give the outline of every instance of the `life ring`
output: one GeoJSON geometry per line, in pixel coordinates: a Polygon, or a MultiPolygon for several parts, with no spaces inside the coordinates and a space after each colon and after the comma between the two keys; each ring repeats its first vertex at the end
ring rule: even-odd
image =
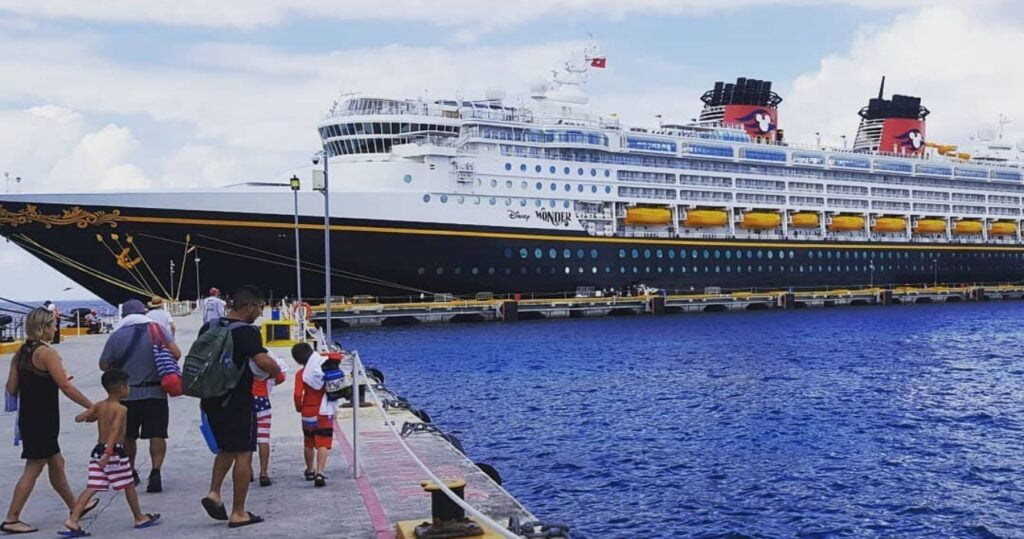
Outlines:
{"type": "Polygon", "coordinates": [[[312,311],[311,306],[307,303],[302,301],[298,301],[293,304],[291,310],[294,318],[298,319],[297,313],[300,309],[304,312],[303,320],[307,321],[311,320],[312,316],[312,311]]]}

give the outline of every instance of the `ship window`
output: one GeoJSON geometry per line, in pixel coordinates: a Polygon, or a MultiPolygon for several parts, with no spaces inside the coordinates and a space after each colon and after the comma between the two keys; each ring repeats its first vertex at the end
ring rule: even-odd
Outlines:
{"type": "Polygon", "coordinates": [[[610,177],[610,170],[606,170],[608,169],[604,170],[604,176],[606,177],[610,177]]]}
{"type": "Polygon", "coordinates": [[[570,207],[570,203],[567,199],[566,201],[563,201],[563,207],[567,209],[570,207]]]}
{"type": "Polygon", "coordinates": [[[492,188],[497,187],[497,180],[495,179],[491,179],[490,184],[492,188]]]}
{"type": "Polygon", "coordinates": [[[731,268],[733,267],[726,264],[725,269],[727,273],[731,273],[732,272],[731,268]]]}
{"type": "Polygon", "coordinates": [[[585,187],[583,184],[579,184],[577,187],[578,192],[582,192],[581,193],[584,191],[585,187]]]}
{"type": "Polygon", "coordinates": [[[506,180],[505,185],[505,186],[507,189],[511,189],[513,186],[513,184],[511,180],[506,180]]]}
{"type": "Polygon", "coordinates": [[[527,166],[525,163],[520,165],[520,171],[522,172],[526,172],[527,168],[527,166]]]}
{"type": "Polygon", "coordinates": [[[706,259],[710,258],[710,254],[708,250],[706,248],[703,252],[703,258],[706,259]]]}
{"type": "Polygon", "coordinates": [[[581,259],[585,258],[585,251],[582,249],[578,249],[576,253],[577,254],[577,258],[581,259]]]}
{"type": "Polygon", "coordinates": [[[780,250],[781,251],[778,251],[777,255],[780,260],[784,260],[785,258],[785,252],[780,250]]]}
{"type": "Polygon", "coordinates": [[[626,270],[626,268],[622,266],[620,266],[619,270],[620,274],[624,274],[626,270]]]}
{"type": "Polygon", "coordinates": [[[720,252],[719,250],[715,250],[714,253],[714,258],[716,258],[716,259],[720,258],[720,252]]]}
{"type": "Polygon", "coordinates": [[[412,176],[407,174],[406,174],[403,179],[404,182],[407,183],[407,184],[412,182],[412,176]]]}
{"type": "Polygon", "coordinates": [[[644,268],[645,272],[646,273],[651,273],[649,265],[644,268]]]}
{"type": "Polygon", "coordinates": [[[770,265],[767,266],[768,272],[773,272],[773,270],[774,266],[770,265]]]}
{"type": "Polygon", "coordinates": [[[512,248],[505,248],[504,250],[504,254],[505,258],[510,258],[513,256],[513,252],[512,248]]]}
{"type": "Polygon", "coordinates": [[[637,259],[639,256],[639,251],[636,249],[632,249],[631,254],[631,255],[633,259],[637,259]]]}
{"type": "Polygon", "coordinates": [[[524,265],[523,267],[520,267],[520,274],[522,275],[526,275],[527,273],[527,269],[524,265]]]}
{"type": "Polygon", "coordinates": [[[535,202],[535,207],[541,207],[542,203],[543,202],[539,199],[536,199],[535,202]]]}
{"type": "Polygon", "coordinates": [[[551,174],[555,174],[557,169],[556,168],[555,166],[551,166],[549,167],[549,171],[551,174]]]}
{"type": "Polygon", "coordinates": [[[437,275],[442,275],[444,272],[444,268],[442,267],[437,267],[435,271],[437,275]]]}
{"type": "Polygon", "coordinates": [[[715,273],[719,273],[720,272],[720,268],[717,264],[714,268],[715,273]]]}
{"type": "Polygon", "coordinates": [[[769,250],[767,252],[767,257],[769,260],[773,259],[773,252],[769,250]]]}
{"type": "Polygon", "coordinates": [[[752,265],[748,265],[747,267],[747,271],[748,273],[752,273],[753,269],[753,267],[752,265]]]}
{"type": "Polygon", "coordinates": [[[424,275],[425,273],[425,268],[423,267],[419,267],[417,270],[417,274],[420,275],[424,275]]]}
{"type": "Polygon", "coordinates": [[[568,275],[571,271],[571,268],[567,266],[565,266],[564,269],[564,273],[568,275]]]}
{"type": "Polygon", "coordinates": [[[590,171],[590,175],[593,177],[597,175],[597,170],[592,168],[590,171]]]}
{"type": "Polygon", "coordinates": [[[634,266],[632,269],[632,273],[636,274],[637,272],[638,274],[638,268],[634,266]]]}
{"type": "Polygon", "coordinates": [[[563,169],[563,173],[567,175],[570,174],[570,168],[568,167],[564,167],[563,169]]]}
{"type": "Polygon", "coordinates": [[[823,251],[819,250],[817,255],[819,259],[823,259],[824,258],[824,254],[823,251]]]}
{"type": "Polygon", "coordinates": [[[474,203],[475,205],[479,205],[481,202],[481,197],[477,196],[475,196],[474,199],[474,203]]]}
{"type": "Polygon", "coordinates": [[[645,249],[644,252],[644,258],[648,259],[651,258],[651,253],[650,249],[645,249]]]}
{"type": "Polygon", "coordinates": [[[524,207],[527,205],[527,200],[525,199],[520,199],[520,204],[523,208],[524,207]]]}
{"type": "Polygon", "coordinates": [[[429,203],[431,199],[431,196],[428,194],[424,194],[422,198],[424,203],[429,203]]]}
{"type": "Polygon", "coordinates": [[[492,205],[492,206],[496,204],[496,198],[494,197],[490,197],[489,200],[490,205],[492,205]]]}
{"type": "Polygon", "coordinates": [[[510,171],[512,167],[511,163],[506,162],[504,166],[504,167],[506,171],[510,171]]]}
{"type": "Polygon", "coordinates": [[[731,259],[732,257],[732,253],[730,250],[726,250],[725,253],[725,258],[727,259],[731,259]]]}
{"type": "Polygon", "coordinates": [[[735,255],[735,256],[737,260],[742,259],[742,251],[740,250],[736,250],[735,255]]]}
{"type": "Polygon", "coordinates": [[[764,254],[762,250],[758,250],[756,254],[758,259],[762,259],[764,255],[764,254]]]}
{"type": "Polygon", "coordinates": [[[668,258],[670,259],[674,259],[675,257],[675,251],[671,249],[670,248],[667,252],[668,258]]]}
{"type": "Polygon", "coordinates": [[[606,194],[610,194],[611,192],[611,188],[610,186],[606,186],[605,188],[605,192],[606,194]]]}
{"type": "Polygon", "coordinates": [[[541,165],[537,164],[539,165],[535,165],[535,171],[536,173],[540,173],[542,169],[541,165]]]}
{"type": "Polygon", "coordinates": [[[551,191],[555,191],[557,189],[557,185],[555,183],[551,183],[550,186],[551,191]]]}
{"type": "Polygon", "coordinates": [[[792,260],[794,257],[794,253],[791,249],[791,251],[789,251],[789,258],[792,260]]]}
{"type": "Polygon", "coordinates": [[[620,259],[621,258],[625,258],[626,254],[625,250],[624,249],[620,249],[618,253],[620,259]]]}
{"type": "Polygon", "coordinates": [[[681,266],[680,268],[680,272],[682,273],[686,273],[687,271],[687,267],[685,266],[681,266]]]}
{"type": "Polygon", "coordinates": [[[465,197],[461,195],[458,198],[458,202],[459,204],[463,204],[465,201],[465,197]]]}
{"type": "Polygon", "coordinates": [[[454,274],[459,275],[461,275],[462,269],[461,271],[461,267],[455,267],[454,270],[454,274]]]}
{"type": "Polygon", "coordinates": [[[584,174],[584,169],[581,167],[577,169],[578,175],[583,176],[584,174]]]}
{"type": "Polygon", "coordinates": [[[541,182],[537,182],[535,186],[537,190],[541,190],[543,186],[541,182]]]}
{"type": "Polygon", "coordinates": [[[542,249],[538,248],[536,248],[534,252],[534,254],[535,258],[539,259],[543,257],[543,253],[542,249]]]}
{"type": "Polygon", "coordinates": [[[521,189],[527,189],[528,185],[528,182],[526,181],[522,181],[521,184],[521,189]]]}
{"type": "Polygon", "coordinates": [[[810,259],[814,259],[815,255],[814,251],[809,251],[808,254],[808,258],[810,259]]]}
{"type": "Polygon", "coordinates": [[[758,268],[758,272],[762,272],[763,274],[763,265],[758,265],[757,268],[758,268]]]}
{"type": "Polygon", "coordinates": [[[749,259],[753,258],[753,254],[751,250],[747,250],[746,255],[748,259],[749,259]]]}
{"type": "Polygon", "coordinates": [[[554,200],[549,200],[549,207],[554,208],[556,204],[556,201],[554,200]]]}
{"type": "Polygon", "coordinates": [[[440,201],[443,203],[447,203],[448,199],[448,197],[446,194],[442,194],[440,197],[440,201]]]}

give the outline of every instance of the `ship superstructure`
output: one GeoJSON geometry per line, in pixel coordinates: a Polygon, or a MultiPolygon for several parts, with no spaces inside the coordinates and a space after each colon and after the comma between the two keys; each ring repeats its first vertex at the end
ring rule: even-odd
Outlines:
{"type": "MultiPolygon", "coordinates": [[[[530,87],[531,105],[509,105],[499,92],[478,100],[353,97],[335,105],[318,127],[329,157],[339,273],[334,288],[344,294],[372,294],[572,291],[578,286],[622,287],[635,282],[671,289],[710,286],[739,288],[898,283],[1017,281],[1024,267],[1021,227],[1024,187],[1018,161],[975,161],[928,150],[924,137],[927,111],[916,97],[880,95],[861,111],[861,124],[852,150],[788,144],[779,123],[780,98],[768,81],[741,77],[734,83],[719,82],[701,98],[705,106],[697,121],[646,127],[625,125],[616,116],[592,114],[583,87],[590,68],[605,66],[595,47],[587,49],[550,83],[530,87]]],[[[200,250],[276,254],[263,286],[290,291],[290,191],[256,188],[194,193],[29,196],[7,197],[0,213],[0,232],[29,249],[39,236],[58,243],[51,228],[26,234],[33,219],[10,226],[30,202],[38,215],[66,210],[71,204],[82,211],[134,216],[116,224],[157,237],[152,249],[198,245],[200,250]]],[[[315,259],[321,237],[319,194],[301,193],[303,252],[315,259]]],[[[126,294],[122,287],[96,283],[104,298],[126,294]]],[[[317,295],[316,281],[310,278],[309,295],[317,295]]],[[[60,269],[64,261],[42,257],[60,269]]],[[[80,228],[92,234],[94,222],[80,228]]],[[[68,271],[81,279],[85,270],[68,271]]]]}

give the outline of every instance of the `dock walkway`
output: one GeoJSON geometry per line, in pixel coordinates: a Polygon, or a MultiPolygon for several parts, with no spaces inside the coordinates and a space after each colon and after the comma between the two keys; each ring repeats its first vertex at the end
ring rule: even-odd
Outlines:
{"type": "MultiPolygon", "coordinates": [[[[334,445],[328,465],[328,486],[319,489],[304,480],[300,423],[291,401],[292,377],[297,369],[291,368],[288,381],[272,393],[273,415],[271,457],[272,487],[250,486],[247,509],[266,518],[266,523],[234,530],[208,517],[198,503],[208,490],[213,457],[199,433],[198,399],[183,397],[171,399],[168,454],[162,473],[164,493],[145,493],[145,480],[150,470],[147,444],[141,441],[137,467],[143,480],[138,490],[143,511],[162,513],[161,524],[150,530],[133,531],[127,507],[122,494],[100,493],[100,506],[83,520],[84,527],[94,535],[108,537],[190,537],[194,538],[306,536],[379,539],[394,536],[396,521],[430,518],[430,498],[418,485],[426,477],[387,430],[377,408],[360,409],[360,461],[364,474],[358,481],[352,477],[351,408],[338,413],[334,445]]],[[[446,441],[435,434],[414,434],[405,439],[419,456],[441,479],[459,477],[467,479],[466,500],[501,523],[513,515],[532,518],[523,507],[446,441]]],[[[76,424],[72,418],[82,409],[61,395],[61,446],[72,488],[77,494],[86,485],[88,456],[96,441],[95,425],[76,424]]],[[[97,362],[107,335],[85,335],[65,339],[56,346],[77,387],[93,400],[104,398],[97,362]]],[[[23,514],[23,520],[41,529],[37,536],[53,536],[63,528],[66,508],[42,474],[23,514]]],[[[0,454],[0,496],[4,511],[23,468],[19,447],[12,446],[15,413],[0,415],[0,439],[4,448],[0,454]]],[[[197,315],[177,318],[178,342],[185,351],[194,339],[200,325],[197,315]]],[[[392,409],[387,413],[400,429],[404,422],[419,422],[409,411],[392,409]]],[[[7,376],[11,354],[0,356],[0,372],[7,376]]],[[[225,484],[223,497],[230,504],[230,478],[225,484]]],[[[281,357],[288,358],[288,350],[274,350],[281,357]]]]}

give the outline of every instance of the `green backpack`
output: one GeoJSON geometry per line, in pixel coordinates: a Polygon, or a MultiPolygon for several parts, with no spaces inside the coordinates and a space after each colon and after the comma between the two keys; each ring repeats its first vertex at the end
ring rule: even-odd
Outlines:
{"type": "Polygon", "coordinates": [[[225,325],[223,324],[224,318],[211,323],[206,332],[199,336],[192,345],[184,361],[182,371],[183,394],[201,399],[223,397],[235,388],[243,373],[233,362],[233,350],[232,329],[246,325],[242,322],[232,321],[225,325]]]}

